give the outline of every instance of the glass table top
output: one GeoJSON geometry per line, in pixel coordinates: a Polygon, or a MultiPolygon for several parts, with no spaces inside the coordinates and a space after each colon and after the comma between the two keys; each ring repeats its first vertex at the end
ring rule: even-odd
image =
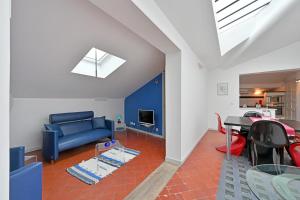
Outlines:
{"type": "Polygon", "coordinates": [[[285,165],[267,164],[262,165],[258,165],[251,168],[247,171],[246,176],[247,182],[250,188],[257,198],[261,200],[300,200],[300,168],[285,165]]]}
{"type": "Polygon", "coordinates": [[[125,147],[118,141],[120,140],[109,140],[111,141],[100,142],[102,143],[97,143],[95,146],[95,157],[94,157],[96,160],[95,164],[96,166],[96,172],[97,174],[101,174],[100,172],[104,170],[105,172],[109,171],[107,167],[103,166],[101,165],[103,165],[102,160],[103,162],[103,156],[107,158],[108,159],[112,158],[117,161],[116,165],[123,165],[126,161],[125,147]]]}

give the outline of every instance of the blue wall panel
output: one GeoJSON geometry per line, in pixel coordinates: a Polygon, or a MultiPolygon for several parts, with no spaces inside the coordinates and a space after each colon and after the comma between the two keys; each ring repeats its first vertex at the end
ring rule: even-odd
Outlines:
{"type": "Polygon", "coordinates": [[[162,94],[163,80],[162,73],[130,95],[125,98],[125,122],[128,127],[130,127],[141,130],[153,133],[153,134],[162,135],[163,117],[163,99],[162,94]],[[140,125],[138,121],[138,109],[154,110],[155,114],[155,126],[150,128],[145,127],[140,125]]]}

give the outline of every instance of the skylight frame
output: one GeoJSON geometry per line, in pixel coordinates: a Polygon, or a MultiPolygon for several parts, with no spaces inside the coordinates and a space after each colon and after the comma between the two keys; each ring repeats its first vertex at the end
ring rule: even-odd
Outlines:
{"type": "Polygon", "coordinates": [[[115,71],[120,67],[126,62],[126,60],[104,51],[93,47],[87,53],[81,60],[73,69],[71,72],[74,73],[82,75],[90,76],[98,78],[105,78],[115,71]],[[100,55],[98,59],[98,54],[100,55]]]}

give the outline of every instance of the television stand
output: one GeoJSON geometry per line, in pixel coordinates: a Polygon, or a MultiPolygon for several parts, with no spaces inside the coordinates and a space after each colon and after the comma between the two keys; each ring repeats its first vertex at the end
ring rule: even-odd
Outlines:
{"type": "Polygon", "coordinates": [[[146,127],[147,128],[149,128],[155,125],[151,124],[145,124],[141,123],[140,125],[146,127]]]}

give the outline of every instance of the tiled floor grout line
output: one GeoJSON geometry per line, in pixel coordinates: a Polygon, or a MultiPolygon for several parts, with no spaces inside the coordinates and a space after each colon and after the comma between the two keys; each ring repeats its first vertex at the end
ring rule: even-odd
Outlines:
{"type": "Polygon", "coordinates": [[[221,145],[225,143],[225,136],[221,134],[216,131],[208,130],[188,158],[179,168],[175,173],[171,179],[163,190],[159,195],[156,200],[215,200],[217,192],[219,181],[222,163],[224,158],[224,154],[219,152],[215,150],[215,147],[221,145]]]}

